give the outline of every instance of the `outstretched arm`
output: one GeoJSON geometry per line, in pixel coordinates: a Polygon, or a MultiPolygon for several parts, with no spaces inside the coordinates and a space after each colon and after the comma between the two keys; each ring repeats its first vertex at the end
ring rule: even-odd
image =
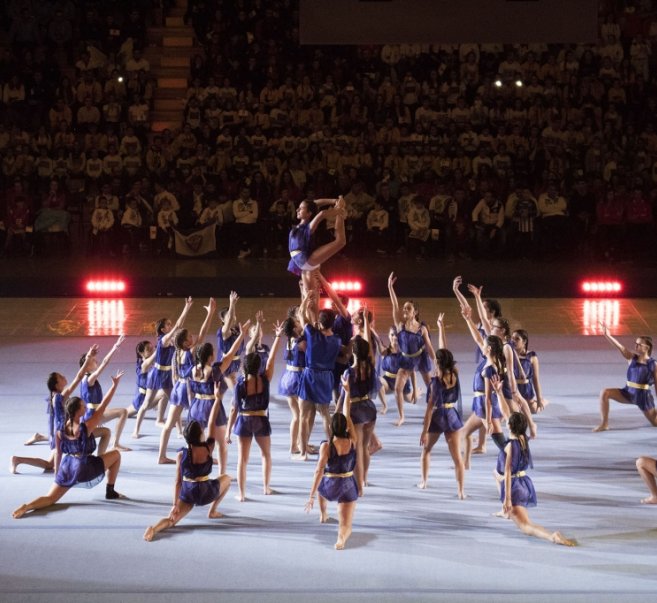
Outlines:
{"type": "Polygon", "coordinates": [[[207,306],[204,306],[207,312],[206,318],[202,324],[197,337],[196,345],[201,345],[204,341],[215,311],[216,311],[216,303],[214,298],[210,298],[207,306]]]}
{"type": "Polygon", "coordinates": [[[357,432],[350,416],[351,406],[351,399],[349,378],[343,375],[341,378],[341,382],[344,392],[344,402],[342,408],[342,412],[346,419],[347,423],[347,428],[350,440],[354,446],[356,445],[358,440],[357,432]]]}
{"type": "Polygon", "coordinates": [[[191,297],[188,297],[185,301],[185,305],[181,313],[173,327],[170,332],[164,335],[162,339],[162,344],[165,346],[170,346],[176,334],[177,330],[181,328],[184,324],[186,318],[193,304],[193,301],[191,297]]]}
{"type": "Polygon", "coordinates": [[[475,299],[476,303],[477,310],[479,317],[479,321],[487,334],[490,334],[491,330],[491,326],[481,295],[483,286],[478,287],[469,284],[468,289],[473,295],[475,299]]]}
{"type": "Polygon", "coordinates": [[[96,356],[98,349],[98,345],[93,345],[87,353],[84,364],[80,368],[78,372],[71,383],[70,383],[62,390],[61,395],[65,401],[75,390],[86,373],[91,359],[96,356]]]}
{"type": "Polygon", "coordinates": [[[318,487],[324,473],[324,469],[329,459],[329,446],[328,442],[324,442],[320,447],[318,462],[315,469],[312,486],[311,487],[308,500],[305,505],[305,510],[307,514],[312,510],[318,487]]]}
{"type": "Polygon", "coordinates": [[[99,426],[103,418],[103,413],[111,401],[113,396],[115,393],[121,378],[125,371],[118,371],[112,378],[112,385],[101,401],[100,405],[96,411],[86,422],[88,432],[91,433],[95,428],[99,426]]]}
{"type": "Polygon", "coordinates": [[[438,338],[438,349],[447,349],[447,342],[444,324],[444,313],[439,313],[437,318],[438,338]]]}
{"type": "Polygon", "coordinates": [[[265,372],[267,379],[271,382],[274,372],[275,361],[279,346],[281,337],[283,332],[283,325],[278,320],[274,326],[275,335],[270,353],[267,364],[265,372]]]}
{"type": "Polygon", "coordinates": [[[388,286],[389,294],[392,306],[392,313],[393,323],[398,329],[402,329],[401,328],[402,319],[399,307],[398,299],[394,289],[394,285],[397,279],[392,271],[388,279],[388,286]]]}
{"type": "Polygon", "coordinates": [[[461,307],[469,306],[469,303],[465,297],[460,291],[460,287],[462,283],[462,276],[456,276],[453,281],[453,291],[461,307]]]}
{"type": "Polygon", "coordinates": [[[349,312],[340,299],[339,295],[335,291],[331,285],[321,273],[322,272],[317,271],[317,277],[320,283],[330,299],[335,306],[339,314],[344,318],[349,318],[349,312]]]}
{"type": "Polygon", "coordinates": [[[256,324],[254,329],[250,329],[250,336],[245,347],[246,354],[252,353],[256,350],[257,344],[261,341],[263,332],[262,328],[262,324],[264,321],[264,313],[259,309],[256,313],[256,324]]]}
{"type": "Polygon", "coordinates": [[[125,335],[120,335],[117,339],[115,343],[110,350],[103,359],[94,372],[90,374],[88,378],[88,382],[90,386],[94,384],[100,376],[104,370],[114,354],[119,348],[125,339],[125,335]]]}
{"type": "Polygon", "coordinates": [[[470,331],[472,337],[475,342],[479,347],[482,353],[485,354],[485,344],[480,332],[478,330],[472,320],[472,309],[468,306],[463,308],[462,309],[462,315],[470,331]]]}
{"type": "Polygon", "coordinates": [[[224,317],[224,321],[222,327],[222,335],[224,339],[228,338],[232,329],[235,324],[236,320],[236,305],[239,298],[238,294],[234,291],[231,291],[229,298],[229,307],[227,312],[224,317]]]}
{"type": "Polygon", "coordinates": [[[220,364],[220,370],[222,373],[226,371],[232,362],[239,349],[240,346],[244,338],[245,333],[248,329],[250,325],[250,320],[247,320],[244,324],[240,325],[239,329],[240,331],[239,335],[233,343],[233,344],[226,354],[224,355],[220,364]]]}
{"type": "Polygon", "coordinates": [[[609,333],[606,323],[600,322],[600,328],[601,326],[603,336],[617,349],[625,359],[630,360],[632,359],[633,355],[630,351],[609,333]]]}

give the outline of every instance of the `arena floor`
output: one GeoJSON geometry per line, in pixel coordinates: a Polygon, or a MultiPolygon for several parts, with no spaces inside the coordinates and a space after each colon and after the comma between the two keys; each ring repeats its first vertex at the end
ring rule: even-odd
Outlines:
{"type": "MultiPolygon", "coordinates": [[[[657,455],[654,431],[635,407],[611,406],[611,431],[595,435],[590,429],[597,424],[597,395],[602,386],[622,387],[625,371],[623,358],[597,334],[601,317],[628,346],[635,334],[652,334],[657,323],[657,300],[501,299],[502,306],[513,327],[524,326],[540,358],[543,389],[551,404],[538,419],[539,437],[531,445],[535,466],[532,474],[540,505],[529,513],[534,521],[578,540],[577,548],[564,548],[523,535],[511,522],[491,516],[500,508],[492,475],[496,459],[491,441],[486,455],[473,457],[473,466],[466,476],[466,501],[458,501],[449,454],[442,440],[434,448],[429,489],[420,492],[415,485],[419,479],[419,432],[425,404],[407,407],[407,424],[395,429],[394,401],[388,414],[377,417],[377,432],[385,448],[371,459],[370,486],[356,508],[353,535],[342,553],[333,549],[338,524],[320,525],[317,512],[307,516],[303,511],[315,464],[290,461],[287,453],[289,413],[285,399],[271,399],[274,496],[261,495],[260,459],[254,447],[249,471],[248,502],[238,503],[230,492],[220,507],[227,517],[208,521],[203,509],[196,509],[175,528],[148,544],[141,539],[146,526],[168,513],[172,499],[174,467],[156,465],[159,430],[149,416],[141,440],[130,440],[131,418],[123,441],[134,450],[123,454],[117,489],[129,498],[118,502],[105,502],[103,486],[90,490],[72,489],[53,509],[13,521],[10,510],[48,490],[53,476],[23,465],[18,476],[7,471],[11,454],[49,456],[47,444],[24,447],[22,442],[35,431],[46,431],[45,378],[54,369],[72,377],[80,354],[94,341],[106,352],[119,331],[129,336],[101,381],[107,390],[111,368],[127,370],[112,405],[128,406],[134,389],[134,344],[151,333],[153,320],[162,316],[176,317],[182,307],[182,299],[129,299],[104,302],[84,299],[0,299],[0,456],[7,466],[0,476],[0,555],[0,599],[4,601],[316,601],[654,601],[657,593],[657,507],[638,504],[646,492],[633,463],[639,455],[657,455]]],[[[454,299],[419,299],[424,319],[433,323],[437,312],[446,311],[449,343],[459,363],[464,393],[471,391],[473,348],[454,299]]],[[[244,319],[262,307],[269,322],[282,317],[294,299],[241,299],[237,317],[244,319]]],[[[364,299],[375,312],[379,329],[385,332],[391,319],[388,299],[364,299]]],[[[198,299],[187,324],[197,330],[204,315],[198,299]]],[[[236,443],[229,452],[229,473],[236,475],[236,443]]],[[[170,449],[181,445],[173,436],[170,449]]],[[[322,439],[317,428],[312,441],[322,439]]]]}

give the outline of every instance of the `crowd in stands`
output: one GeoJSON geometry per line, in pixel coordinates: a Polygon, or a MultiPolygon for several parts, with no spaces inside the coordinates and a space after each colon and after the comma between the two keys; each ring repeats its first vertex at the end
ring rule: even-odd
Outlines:
{"type": "Polygon", "coordinates": [[[303,199],[345,196],[348,209],[346,255],[407,253],[414,257],[522,257],[551,259],[577,252],[582,257],[613,260],[654,257],[654,214],[657,197],[657,46],[657,13],[653,1],[601,2],[598,43],[585,45],[499,44],[353,46],[300,46],[296,0],[189,0],[186,21],[194,28],[198,53],[193,57],[180,129],[148,135],[154,84],[142,54],[150,2],[97,3],[63,0],[41,3],[9,1],[11,55],[0,58],[3,89],[0,146],[6,250],[15,247],[15,234],[33,221],[35,229],[45,210],[81,207],[90,220],[89,249],[91,253],[170,253],[172,227],[185,231],[216,223],[219,254],[234,257],[284,254],[295,205],[303,199]],[[76,81],[61,77],[52,50],[60,49],[75,65],[76,81]]]}

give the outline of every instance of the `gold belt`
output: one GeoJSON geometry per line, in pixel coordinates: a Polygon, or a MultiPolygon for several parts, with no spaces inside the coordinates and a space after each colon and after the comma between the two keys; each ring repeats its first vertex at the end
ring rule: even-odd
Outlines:
{"type": "Polygon", "coordinates": [[[383,376],[388,377],[394,379],[397,377],[397,373],[392,373],[387,371],[383,371],[383,376]]]}
{"type": "Polygon", "coordinates": [[[369,396],[363,396],[359,397],[351,398],[351,402],[354,403],[356,403],[364,401],[369,400],[369,396]]]}
{"type": "Polygon", "coordinates": [[[292,365],[287,364],[286,366],[286,370],[293,372],[299,372],[303,371],[303,367],[300,367],[292,365]]]}
{"type": "Polygon", "coordinates": [[[293,257],[294,257],[302,253],[301,250],[294,250],[290,252],[290,256],[293,257]]]}
{"type": "Polygon", "coordinates": [[[353,476],[353,471],[348,471],[350,472],[342,473],[324,473],[324,477],[337,478],[348,478],[353,476]]]}
{"type": "Polygon", "coordinates": [[[420,356],[424,351],[425,347],[424,348],[424,344],[419,350],[413,353],[407,353],[401,352],[402,356],[406,357],[413,358],[420,356]]]}
{"type": "Polygon", "coordinates": [[[239,414],[242,416],[257,416],[266,417],[267,415],[267,411],[265,410],[256,410],[254,411],[241,411],[239,414]]]}
{"type": "Polygon", "coordinates": [[[101,406],[100,402],[99,404],[86,403],[86,406],[87,410],[92,409],[90,410],[95,410],[99,408],[101,406]]]}
{"type": "Polygon", "coordinates": [[[145,388],[139,387],[138,390],[139,393],[142,394],[146,394],[146,390],[147,391],[145,388]]]}
{"type": "Polygon", "coordinates": [[[78,453],[67,453],[67,455],[72,457],[79,458],[84,458],[89,455],[78,453]]]}
{"type": "Polygon", "coordinates": [[[522,470],[524,471],[520,471],[511,475],[512,478],[517,478],[526,476],[526,471],[522,470]]]}
{"type": "Polygon", "coordinates": [[[435,408],[439,409],[442,408],[447,409],[452,408],[456,406],[456,403],[447,403],[449,404],[444,404],[435,408]]]}
{"type": "Polygon", "coordinates": [[[209,475],[204,475],[206,476],[201,476],[197,478],[191,478],[184,476],[182,477],[183,481],[188,482],[203,482],[208,481],[211,479],[209,475]]]}
{"type": "Polygon", "coordinates": [[[205,400],[215,400],[215,395],[205,394],[196,394],[195,397],[196,399],[205,400]]]}
{"type": "Polygon", "coordinates": [[[527,379],[516,379],[516,383],[520,385],[528,384],[529,382],[529,380],[527,379]]]}
{"type": "Polygon", "coordinates": [[[168,371],[172,369],[172,366],[170,365],[164,366],[166,365],[161,365],[157,363],[154,363],[154,367],[158,370],[168,371]]]}
{"type": "Polygon", "coordinates": [[[472,395],[476,397],[485,395],[485,392],[479,391],[473,391],[473,393],[472,395]]]}
{"type": "Polygon", "coordinates": [[[187,383],[185,382],[187,382],[187,378],[178,378],[177,382],[187,383]]]}
{"type": "Polygon", "coordinates": [[[627,381],[626,383],[627,387],[644,390],[650,390],[650,385],[637,383],[635,382],[627,381]]]}

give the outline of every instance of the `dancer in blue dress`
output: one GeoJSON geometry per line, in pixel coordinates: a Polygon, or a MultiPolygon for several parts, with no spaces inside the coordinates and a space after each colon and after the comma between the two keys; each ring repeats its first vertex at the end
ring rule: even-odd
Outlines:
{"type": "Polygon", "coordinates": [[[299,436],[300,409],[299,390],[302,372],[305,366],[305,341],[299,320],[295,317],[288,317],[283,324],[283,333],[288,340],[284,351],[285,369],[282,374],[279,383],[278,394],[286,397],[291,412],[290,431],[290,456],[298,455],[301,451],[299,436]]]}
{"type": "Polygon", "coordinates": [[[305,508],[307,514],[312,510],[316,493],[319,491],[320,522],[325,524],[329,520],[327,501],[334,501],[338,503],[338,536],[335,546],[335,550],[342,550],[351,534],[354,513],[358,496],[358,487],[354,474],[356,462],[358,439],[351,417],[351,397],[349,379],[343,379],[342,384],[345,391],[345,398],[341,413],[336,411],[331,420],[331,430],[329,441],[322,442],[310,492],[305,508]]]}
{"type": "MultiPolygon", "coordinates": [[[[379,395],[382,405],[381,414],[387,414],[387,409],[386,394],[395,391],[395,384],[398,372],[401,364],[402,356],[399,348],[396,328],[393,326],[389,328],[388,338],[389,343],[387,348],[379,347],[378,375],[380,384],[379,395]]],[[[405,402],[411,402],[412,390],[410,377],[405,383],[402,391],[405,402]]]]}
{"type": "Polygon", "coordinates": [[[512,332],[511,339],[515,349],[517,360],[516,364],[514,368],[517,369],[516,381],[520,395],[528,402],[531,412],[536,414],[541,412],[550,402],[543,397],[541,384],[539,377],[539,362],[537,354],[528,348],[528,334],[526,330],[522,329],[518,329],[512,332]]]}
{"type": "MultiPolygon", "coordinates": [[[[103,397],[102,388],[99,381],[100,376],[125,339],[125,335],[120,335],[113,346],[99,364],[94,356],[88,365],[87,371],[80,384],[80,396],[86,405],[85,421],[92,417],[99,405],[103,397]]],[[[120,440],[128,415],[128,408],[117,409],[107,410],[99,423],[94,435],[99,438],[98,452],[100,456],[107,450],[111,433],[109,429],[102,427],[106,422],[117,419],[113,448],[130,452],[130,448],[121,445],[120,440]]],[[[80,367],[87,362],[87,356],[83,355],[80,359],[80,367]]]]}
{"type": "Polygon", "coordinates": [[[497,465],[497,473],[505,475],[501,485],[500,499],[503,504],[503,509],[513,520],[523,533],[550,541],[556,544],[568,546],[576,546],[576,541],[566,538],[559,532],[550,532],[543,527],[532,522],[529,517],[526,509],[537,504],[536,495],[532,480],[527,474],[527,469],[533,466],[526,433],[528,426],[527,418],[523,413],[515,412],[510,415],[508,422],[510,437],[499,454],[497,465]]]}
{"type": "Polygon", "coordinates": [[[394,286],[397,279],[392,272],[388,280],[388,288],[392,306],[393,323],[397,331],[398,342],[402,357],[395,384],[395,394],[399,416],[399,418],[393,425],[400,426],[404,423],[404,403],[403,390],[407,379],[411,377],[413,385],[413,403],[417,401],[417,389],[415,385],[415,371],[419,370],[426,385],[428,386],[433,368],[433,360],[435,353],[426,326],[418,320],[418,314],[417,305],[411,300],[406,301],[400,309],[394,286]]]}
{"type": "Polygon", "coordinates": [[[288,270],[297,276],[301,276],[304,290],[308,291],[314,287],[311,281],[311,274],[320,268],[322,264],[339,252],[346,244],[345,224],[346,212],[344,198],[340,197],[336,200],[324,199],[313,201],[307,199],[301,202],[295,214],[300,223],[290,230],[288,245],[291,258],[288,265],[288,270]],[[331,215],[335,215],[335,239],[313,250],[312,236],[320,222],[331,215]],[[335,205],[333,210],[318,210],[318,206],[330,204],[335,205]]]}
{"type": "Polygon", "coordinates": [[[132,437],[139,438],[141,427],[146,411],[157,405],[158,410],[156,424],[160,427],[164,427],[164,414],[173,387],[172,372],[172,361],[175,350],[174,345],[174,338],[177,331],[182,328],[187,315],[191,309],[193,302],[191,296],[185,300],[185,306],[175,324],[165,317],[156,322],[156,330],[157,340],[155,361],[148,374],[147,381],[147,389],[143,404],[138,412],[132,437]]]}
{"type": "Polygon", "coordinates": [[[147,340],[143,340],[136,345],[136,361],[135,365],[136,379],[136,388],[132,403],[132,412],[129,412],[129,417],[135,415],[139,410],[143,404],[147,389],[147,381],[148,373],[155,360],[155,349],[151,342],[147,340]]]}
{"type": "Polygon", "coordinates": [[[196,338],[185,328],[179,330],[176,334],[174,340],[175,351],[172,360],[174,383],[169,402],[169,410],[166,422],[161,431],[158,464],[174,464],[175,460],[168,458],[166,452],[171,432],[175,426],[179,425],[180,432],[182,410],[189,408],[188,379],[195,364],[196,349],[203,343],[216,308],[215,300],[211,297],[206,307],[206,317],[200,328],[199,332],[196,338]]]}
{"type": "Polygon", "coordinates": [[[600,395],[600,407],[601,423],[592,431],[597,432],[608,430],[609,402],[613,400],[623,404],[633,404],[641,410],[646,418],[653,426],[657,426],[657,411],[655,407],[653,395],[650,390],[654,387],[657,393],[657,362],[651,357],[653,345],[651,336],[637,336],[635,343],[635,353],[631,352],[610,334],[606,324],[602,323],[600,325],[604,336],[621,354],[628,362],[626,384],[625,388],[608,388],[603,390],[600,395]]]}
{"type": "Polygon", "coordinates": [[[461,431],[463,424],[458,409],[458,405],[460,397],[460,384],[458,372],[453,356],[447,346],[444,324],[444,314],[440,313],[437,320],[438,332],[438,349],[436,353],[436,374],[432,378],[427,394],[427,406],[420,441],[422,447],[421,462],[421,480],[417,487],[424,490],[427,486],[432,448],[443,432],[454,464],[458,499],[465,499],[464,486],[464,466],[460,448],[461,442],[461,431]]]}
{"type": "Polygon", "coordinates": [[[102,455],[93,456],[96,446],[93,432],[102,419],[103,414],[112,399],[123,373],[119,371],[112,378],[112,385],[93,415],[88,420],[84,420],[86,406],[83,400],[77,397],[70,398],[66,404],[66,416],[63,428],[56,433],[56,442],[58,453],[56,457],[56,473],[55,482],[47,494],[17,508],[11,515],[17,520],[27,512],[46,508],[55,504],[72,486],[81,486],[92,487],[101,481],[106,473],[108,479],[105,498],[111,500],[122,497],[114,488],[120,465],[121,453],[115,449],[102,455]]]}
{"type": "MultiPolygon", "coordinates": [[[[219,313],[219,318],[221,325],[216,334],[216,357],[218,362],[222,361],[225,355],[231,348],[236,340],[240,335],[239,324],[236,315],[236,308],[239,297],[235,291],[231,291],[229,298],[229,306],[222,309],[219,313]]],[[[223,376],[230,388],[234,388],[245,346],[244,339],[242,339],[242,343],[238,349],[236,354],[231,364],[227,366],[225,371],[223,371],[223,376]]],[[[245,332],[243,338],[247,336],[245,332]]]]}
{"type": "Polygon", "coordinates": [[[220,518],[224,515],[216,510],[218,506],[229,490],[231,479],[230,475],[222,474],[217,478],[211,478],[213,463],[212,456],[216,441],[212,438],[206,439],[203,427],[196,421],[191,421],[185,429],[184,436],[188,446],[179,450],[176,461],[176,478],[174,488],[173,505],[168,516],[147,528],[143,536],[146,541],[151,542],[156,534],[173,527],[192,510],[194,506],[200,506],[211,505],[208,514],[208,518],[213,519],[220,518]]]}
{"type": "Polygon", "coordinates": [[[72,392],[76,389],[91,365],[92,359],[98,353],[98,345],[93,345],[85,356],[85,360],[70,385],[65,376],[56,372],[50,373],[47,380],[47,385],[49,392],[49,396],[46,400],[47,404],[48,424],[48,435],[45,439],[49,441],[51,452],[49,460],[33,457],[11,456],[10,473],[17,473],[18,465],[25,464],[37,467],[47,471],[53,471],[56,463],[56,432],[63,430],[65,418],[65,405],[72,392]]]}
{"type": "Polygon", "coordinates": [[[279,322],[274,327],[275,335],[272,349],[264,373],[261,370],[261,356],[254,352],[248,353],[243,362],[243,372],[238,379],[225,437],[227,444],[231,443],[231,431],[238,437],[238,484],[239,494],[237,498],[242,503],[246,500],[246,473],[252,441],[254,437],[261,451],[263,484],[263,493],[270,496],[273,492],[270,486],[271,476],[271,428],[269,418],[269,386],[274,372],[275,358],[283,329],[279,322]]]}

